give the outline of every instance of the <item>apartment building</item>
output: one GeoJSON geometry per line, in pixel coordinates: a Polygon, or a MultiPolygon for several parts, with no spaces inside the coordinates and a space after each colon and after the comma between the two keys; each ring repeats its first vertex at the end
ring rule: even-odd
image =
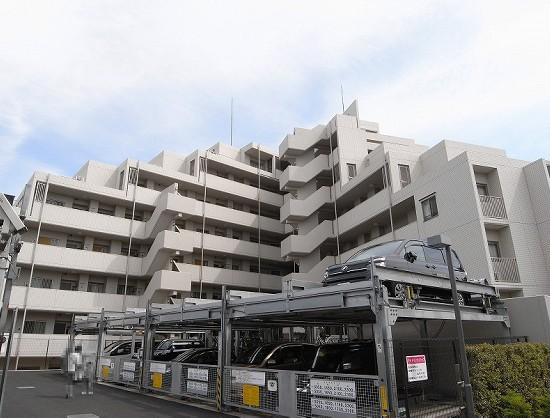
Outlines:
{"type": "Polygon", "coordinates": [[[215,299],[221,297],[221,286],[250,291],[279,292],[283,280],[321,281],[325,267],[345,260],[361,248],[394,239],[423,238],[443,232],[449,236],[471,278],[484,278],[498,287],[503,297],[550,294],[550,161],[525,162],[508,158],[503,150],[444,140],[431,148],[407,139],[381,134],[378,124],[360,120],[356,101],[342,114],[335,115],[327,124],[308,129],[297,128],[281,142],[278,154],[253,143],[239,149],[219,143],[208,149],[182,156],[164,151],[148,162],[127,160],[116,166],[90,160],[71,178],[36,171],[14,203],[26,218],[25,243],[18,259],[22,271],[14,286],[9,308],[19,308],[19,337],[15,345],[21,367],[49,367],[44,357],[60,355],[66,345],[68,328],[75,313],[144,308],[148,302],[171,303],[186,297],[215,299]]]}
{"type": "Polygon", "coordinates": [[[280,162],[289,164],[280,177],[280,189],[286,192],[281,210],[281,221],[291,225],[293,233],[281,242],[281,255],[299,265],[299,273],[292,273],[291,277],[304,280],[320,279],[326,266],[345,260],[361,248],[394,239],[422,238],[441,233],[449,235],[471,278],[484,278],[499,288],[503,297],[550,293],[550,162],[542,160],[527,162],[508,158],[503,150],[451,141],[443,141],[430,148],[408,139],[389,136],[381,133],[377,124],[360,120],[357,103],[354,102],[343,114],[336,115],[329,123],[309,129],[298,128],[284,139],[279,148],[280,162]]]}
{"type": "Polygon", "coordinates": [[[25,218],[28,231],[23,236],[24,244],[19,257],[20,274],[13,289],[10,308],[19,308],[20,335],[19,352],[23,367],[34,367],[46,349],[44,340],[48,340],[50,357],[64,345],[73,314],[86,312],[119,311],[134,308],[145,308],[148,302],[170,303],[185,297],[217,299],[221,297],[221,285],[240,290],[275,292],[281,290],[281,278],[294,270],[292,264],[280,258],[280,243],[285,235],[285,225],[279,221],[279,210],[284,199],[278,183],[280,172],[279,160],[276,154],[256,144],[250,144],[240,149],[217,144],[205,151],[196,151],[185,157],[163,151],[149,162],[126,160],[118,166],[89,161],[72,178],[39,172],[34,173],[16,202],[25,218]]]}

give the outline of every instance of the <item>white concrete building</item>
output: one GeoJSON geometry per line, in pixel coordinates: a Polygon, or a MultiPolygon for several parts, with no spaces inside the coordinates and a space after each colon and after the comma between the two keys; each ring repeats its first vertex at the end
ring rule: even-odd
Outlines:
{"type": "Polygon", "coordinates": [[[20,329],[22,341],[27,334],[31,340],[22,343],[21,355],[40,357],[44,343],[36,345],[37,339],[53,339],[52,335],[62,335],[63,347],[73,313],[115,311],[146,306],[149,301],[164,303],[184,297],[220,299],[222,284],[231,289],[274,292],[281,290],[281,278],[292,271],[291,263],[281,260],[280,245],[286,227],[278,220],[283,198],[278,183],[278,157],[271,151],[252,143],[240,149],[217,144],[206,151],[197,151],[185,157],[163,152],[149,162],[126,160],[117,167],[89,160],[73,178],[35,172],[17,201],[29,231],[23,235],[24,244],[19,259],[21,274],[14,287],[10,306],[25,312],[25,324],[20,329]]]}
{"type": "Polygon", "coordinates": [[[89,160],[72,179],[36,171],[15,203],[26,217],[27,231],[19,260],[22,271],[13,290],[10,307],[26,313],[18,346],[23,366],[34,367],[42,364],[41,357],[59,355],[66,343],[66,333],[73,314],[147,306],[148,301],[164,302],[185,297],[220,298],[222,284],[232,289],[275,292],[281,289],[282,279],[320,281],[326,266],[345,260],[362,247],[394,239],[421,238],[444,232],[451,238],[471,278],[485,278],[498,287],[503,296],[550,294],[550,162],[540,160],[530,163],[508,158],[503,150],[447,141],[428,148],[411,140],[380,134],[378,124],[360,120],[356,102],[343,114],[336,115],[329,123],[309,129],[297,128],[281,142],[278,155],[255,143],[238,149],[220,143],[205,151],[196,151],[185,157],[163,151],[149,162],[126,160],[119,167],[89,160]]]}
{"type": "Polygon", "coordinates": [[[289,163],[280,180],[281,189],[287,192],[281,212],[281,221],[292,225],[295,232],[281,243],[282,256],[299,264],[299,273],[293,273],[294,278],[308,280],[321,277],[326,266],[345,260],[361,248],[389,240],[405,238],[423,238],[444,232],[451,238],[470,276],[474,278],[485,278],[498,287],[502,297],[550,293],[550,161],[538,160],[531,163],[508,158],[503,150],[445,140],[430,148],[416,144],[412,140],[380,134],[378,124],[360,120],[356,102],[343,114],[335,116],[328,124],[308,129],[297,129],[283,140],[279,149],[281,164],[289,163]]]}

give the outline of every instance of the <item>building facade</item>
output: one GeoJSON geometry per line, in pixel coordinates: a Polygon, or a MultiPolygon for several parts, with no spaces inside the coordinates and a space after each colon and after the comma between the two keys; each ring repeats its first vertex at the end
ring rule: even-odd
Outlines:
{"type": "Polygon", "coordinates": [[[355,101],[343,114],[336,115],[327,124],[308,129],[297,128],[281,142],[278,154],[254,143],[239,149],[221,144],[185,157],[163,151],[149,162],[128,160],[117,166],[90,161],[71,178],[36,171],[16,201],[28,228],[19,260],[21,274],[14,286],[10,307],[19,309],[17,353],[27,367],[41,366],[44,353],[54,356],[64,348],[73,314],[145,307],[149,302],[176,303],[183,298],[214,299],[221,297],[221,286],[248,291],[278,292],[283,280],[292,279],[319,282],[326,267],[345,260],[361,248],[394,239],[423,237],[443,233],[449,236],[471,278],[486,279],[499,288],[503,297],[550,293],[550,162],[541,160],[529,163],[508,158],[503,150],[445,140],[430,148],[408,139],[381,134],[377,124],[361,120],[355,101]]]}
{"type": "Polygon", "coordinates": [[[281,174],[280,187],[286,192],[281,210],[281,221],[291,225],[294,232],[280,243],[282,256],[295,261],[300,266],[299,273],[292,273],[296,279],[320,278],[326,266],[344,261],[361,248],[394,239],[421,238],[443,233],[450,237],[470,277],[484,279],[498,287],[503,297],[544,294],[550,293],[550,162],[541,159],[530,163],[508,158],[503,150],[445,140],[430,148],[416,144],[412,140],[380,134],[377,124],[360,120],[356,102],[343,114],[337,115],[328,123],[311,129],[296,129],[281,142],[279,153],[282,163],[291,165],[281,174]]]}
{"type": "Polygon", "coordinates": [[[283,198],[278,182],[280,172],[278,156],[256,143],[237,149],[219,143],[205,151],[196,151],[186,157],[163,152],[148,162],[128,160],[117,166],[90,161],[72,178],[36,172],[17,201],[29,230],[22,236],[25,243],[19,257],[20,275],[13,289],[10,306],[19,309],[20,356],[37,357],[45,350],[45,342],[36,343],[37,339],[48,339],[50,357],[60,350],[64,345],[73,314],[87,312],[120,311],[132,308],[145,308],[149,302],[166,303],[177,301],[184,297],[217,299],[221,297],[221,286],[250,291],[280,292],[282,277],[293,271],[292,265],[280,257],[280,243],[285,234],[285,225],[278,220],[283,198]]]}

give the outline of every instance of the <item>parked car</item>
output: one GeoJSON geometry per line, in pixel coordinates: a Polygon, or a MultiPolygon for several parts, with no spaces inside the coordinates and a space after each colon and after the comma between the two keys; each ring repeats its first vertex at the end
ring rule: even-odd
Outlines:
{"type": "MultiPolygon", "coordinates": [[[[104,348],[103,353],[104,356],[132,356],[132,341],[124,340],[126,341],[117,341],[110,344],[104,348]]],[[[134,353],[137,352],[141,349],[142,341],[137,339],[134,344],[134,353]]]]}
{"type": "Polygon", "coordinates": [[[371,339],[366,341],[359,341],[344,343],[333,343],[320,345],[317,350],[310,372],[327,373],[358,374],[376,375],[378,373],[377,369],[375,345],[371,339]]]}
{"type": "Polygon", "coordinates": [[[276,344],[266,344],[259,347],[256,350],[248,359],[247,363],[241,365],[258,368],[286,370],[308,370],[312,364],[317,350],[317,346],[313,344],[297,343],[278,343],[276,344]]]}
{"type": "Polygon", "coordinates": [[[194,348],[182,353],[175,357],[173,361],[175,362],[193,364],[218,365],[218,348],[194,348]]]}
{"type": "Polygon", "coordinates": [[[171,361],[179,355],[191,349],[204,347],[204,342],[199,340],[189,339],[164,339],[153,351],[153,360],[164,361],[171,361]]]}
{"type": "MultiPolygon", "coordinates": [[[[365,280],[370,280],[371,268],[370,263],[372,258],[375,265],[383,267],[437,277],[449,278],[445,252],[438,248],[431,247],[421,240],[396,240],[365,248],[353,255],[344,263],[331,266],[326,269],[323,279],[323,285],[327,286],[341,283],[365,280]]],[[[467,274],[456,252],[452,250],[452,261],[456,279],[463,281],[468,281],[467,274]]],[[[406,289],[402,283],[388,283],[388,289],[391,296],[404,298],[406,289]]]]}

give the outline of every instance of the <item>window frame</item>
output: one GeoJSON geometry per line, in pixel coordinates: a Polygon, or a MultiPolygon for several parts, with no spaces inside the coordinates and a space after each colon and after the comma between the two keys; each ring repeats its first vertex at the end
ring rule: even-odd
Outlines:
{"type": "Polygon", "coordinates": [[[436,193],[433,193],[420,200],[421,208],[424,222],[428,221],[434,218],[439,216],[439,211],[437,203],[436,193]],[[427,215],[424,209],[426,204],[430,211],[427,215]],[[434,204],[432,206],[432,200],[434,204]],[[435,208],[435,213],[434,211],[435,208]]]}
{"type": "Polygon", "coordinates": [[[347,163],[347,169],[348,179],[351,179],[356,177],[357,175],[357,165],[354,163],[347,163]]]}
{"type": "Polygon", "coordinates": [[[410,166],[405,164],[398,164],[399,176],[401,188],[403,188],[409,185],[412,181],[411,177],[410,166]],[[405,169],[407,175],[407,179],[404,179],[402,173],[403,175],[402,169],[405,169]]]}

